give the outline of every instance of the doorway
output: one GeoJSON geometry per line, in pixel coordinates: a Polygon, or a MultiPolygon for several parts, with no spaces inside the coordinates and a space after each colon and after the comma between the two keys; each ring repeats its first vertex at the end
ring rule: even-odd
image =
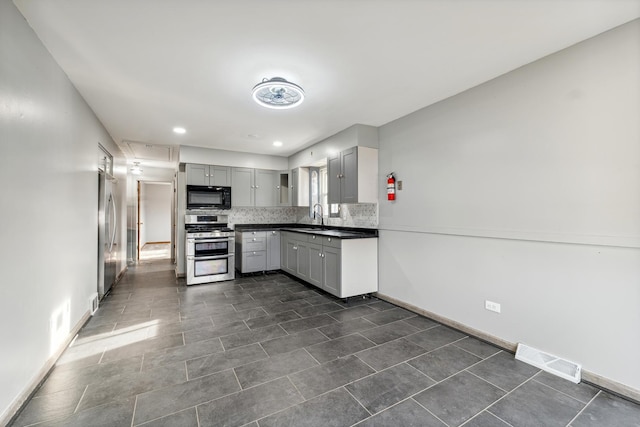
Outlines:
{"type": "Polygon", "coordinates": [[[172,184],[168,182],[154,182],[138,181],[137,190],[138,195],[137,251],[137,257],[139,261],[170,259],[172,255],[172,211],[173,195],[172,184]]]}

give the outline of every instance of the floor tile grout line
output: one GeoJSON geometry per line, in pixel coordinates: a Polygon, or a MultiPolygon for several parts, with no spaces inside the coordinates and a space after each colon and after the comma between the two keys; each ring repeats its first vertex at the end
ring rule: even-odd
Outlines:
{"type": "Polygon", "coordinates": [[[592,399],[592,397],[588,402],[584,402],[580,400],[575,397],[568,394],[549,385],[543,382],[536,379],[537,378],[534,378],[540,374],[540,372],[545,372],[542,370],[532,377],[532,380],[537,383],[545,387],[555,391],[581,404],[586,406],[592,399]]]}
{"type": "Polygon", "coordinates": [[[86,393],[89,386],[90,385],[86,385],[81,396],[72,413],[73,414],[74,414],[79,411],[78,410],[83,399],[86,393]]]}
{"type": "Polygon", "coordinates": [[[592,397],[590,401],[586,404],[584,406],[567,424],[567,426],[571,425],[586,409],[602,392],[602,390],[598,390],[598,391],[595,396],[592,397]]]}
{"type": "MultiPolygon", "coordinates": [[[[510,391],[507,391],[501,388],[496,386],[488,381],[476,375],[471,372],[468,372],[480,379],[495,387],[499,388],[501,390],[505,391],[504,395],[493,402],[477,413],[485,411],[489,412],[494,416],[504,421],[495,414],[489,410],[493,406],[499,402],[503,400],[509,396],[514,392],[532,380],[533,376],[527,379],[517,386],[510,391]]],[[[506,423],[509,424],[511,423],[506,423]]]]}
{"type": "MultiPolygon", "coordinates": [[[[464,340],[465,338],[461,339],[451,344],[453,345],[457,348],[467,353],[479,358],[483,361],[488,359],[492,357],[496,354],[502,351],[504,351],[494,346],[492,347],[496,348],[496,352],[488,356],[484,357],[471,351],[461,347],[460,346],[455,344],[460,342],[464,340]]],[[[471,336],[467,336],[466,338],[472,338],[471,336]]],[[[491,346],[493,346],[490,344],[486,344],[491,346]]]]}
{"type": "MultiPolygon", "coordinates": [[[[365,407],[362,403],[356,396],[352,394],[346,386],[344,386],[340,387],[345,389],[345,390],[371,417],[373,415],[369,409],[365,407]]],[[[337,390],[340,388],[337,388],[333,390],[337,390]]]]}
{"type": "Polygon", "coordinates": [[[411,399],[433,416],[438,420],[448,427],[452,427],[451,426],[435,414],[415,399],[413,399],[414,394],[413,396],[409,397],[411,399]]]}
{"type": "Polygon", "coordinates": [[[133,427],[134,425],[135,416],[137,407],[138,395],[136,395],[135,398],[134,405],[131,422],[130,427],[133,427]]]}

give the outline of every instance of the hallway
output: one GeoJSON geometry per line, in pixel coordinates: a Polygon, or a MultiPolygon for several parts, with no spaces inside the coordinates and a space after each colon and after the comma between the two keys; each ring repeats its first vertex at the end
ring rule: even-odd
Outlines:
{"type": "Polygon", "coordinates": [[[11,426],[251,426],[445,426],[490,427],[523,426],[640,426],[640,406],[584,384],[575,385],[514,360],[513,355],[423,317],[376,299],[362,299],[347,304],[281,274],[247,277],[228,282],[188,287],[174,276],[173,265],[167,260],[141,263],[131,267],[63,355],[53,371],[11,426]]]}

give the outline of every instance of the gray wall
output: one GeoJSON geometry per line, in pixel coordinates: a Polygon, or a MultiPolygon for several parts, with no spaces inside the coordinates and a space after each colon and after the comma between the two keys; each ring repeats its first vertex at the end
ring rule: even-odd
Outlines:
{"type": "MultiPolygon", "coordinates": [[[[0,145],[0,180],[2,187],[0,214],[0,270],[2,274],[0,289],[0,339],[3,348],[0,355],[0,422],[19,397],[30,385],[66,336],[52,338],[49,326],[50,319],[58,313],[62,314],[61,332],[69,331],[89,311],[89,296],[97,291],[97,256],[98,142],[102,143],[116,158],[121,213],[126,211],[124,200],[126,181],[124,174],[126,169],[115,145],[92,112],[42,45],[11,1],[2,0],[0,4],[0,145]]],[[[125,245],[121,245],[120,267],[122,269],[125,245]]],[[[127,241],[122,228],[117,243],[127,241]]]]}
{"type": "Polygon", "coordinates": [[[512,343],[522,342],[582,364],[584,369],[640,391],[640,342],[637,338],[640,317],[640,21],[636,21],[535,62],[475,88],[380,127],[380,292],[512,343]],[[405,186],[394,203],[387,202],[382,177],[393,170],[405,186]],[[501,315],[483,309],[485,298],[502,304],[501,315]]]}

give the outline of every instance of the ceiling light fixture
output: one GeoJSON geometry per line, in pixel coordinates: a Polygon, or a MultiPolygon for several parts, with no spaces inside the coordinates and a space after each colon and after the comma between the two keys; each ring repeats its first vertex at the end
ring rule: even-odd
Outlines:
{"type": "Polygon", "coordinates": [[[130,169],[132,175],[141,175],[143,171],[140,167],[140,162],[134,162],[134,166],[130,169]]]}
{"type": "Polygon", "coordinates": [[[179,134],[184,134],[186,133],[186,129],[182,127],[174,127],[173,130],[174,133],[179,134]]]}
{"type": "Polygon", "coordinates": [[[273,146],[280,147],[283,145],[283,142],[279,141],[274,141],[273,144],[273,146]]]}
{"type": "Polygon", "coordinates": [[[253,99],[260,105],[268,108],[277,109],[289,109],[300,105],[304,100],[305,96],[304,91],[301,87],[282,78],[278,77],[274,77],[270,79],[265,79],[260,83],[254,86],[252,92],[253,99]]]}

